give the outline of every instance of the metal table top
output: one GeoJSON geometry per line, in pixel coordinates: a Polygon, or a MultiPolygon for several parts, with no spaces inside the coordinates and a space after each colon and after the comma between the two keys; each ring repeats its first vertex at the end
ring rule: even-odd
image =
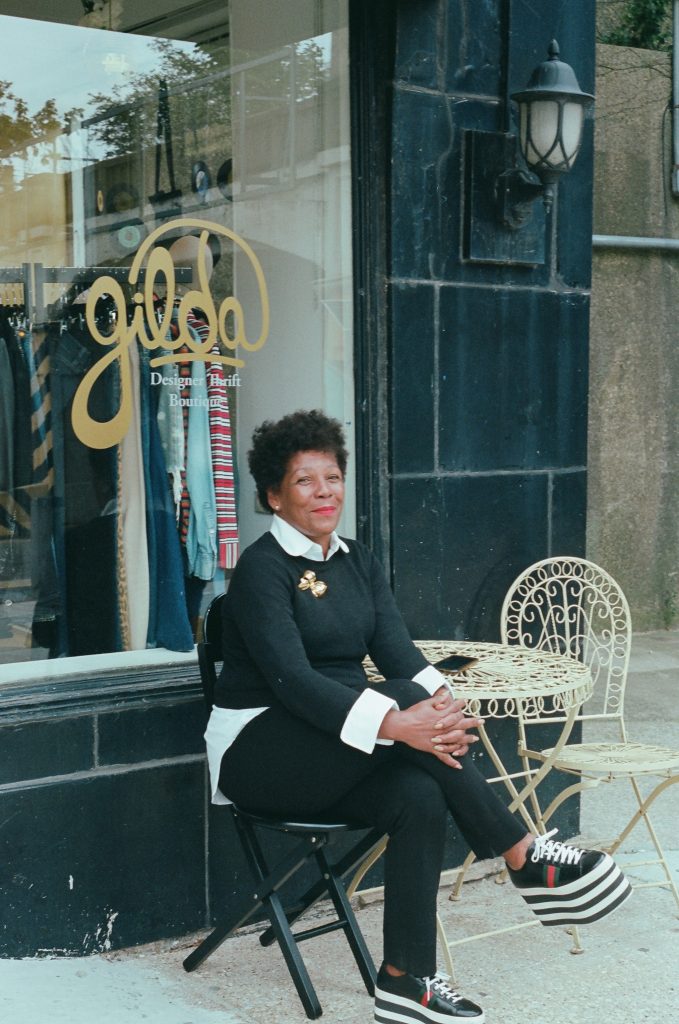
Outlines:
{"type": "MultiPolygon", "coordinates": [[[[421,640],[415,642],[431,663],[453,654],[477,658],[479,662],[463,672],[448,676],[454,695],[467,701],[466,712],[472,716],[505,718],[518,716],[520,706],[523,717],[529,718],[551,713],[564,712],[580,704],[590,696],[593,686],[590,668],[572,657],[531,649],[516,645],[462,641],[435,641],[421,640]]],[[[370,677],[375,680],[381,678],[372,664],[367,662],[366,667],[370,677]]]]}

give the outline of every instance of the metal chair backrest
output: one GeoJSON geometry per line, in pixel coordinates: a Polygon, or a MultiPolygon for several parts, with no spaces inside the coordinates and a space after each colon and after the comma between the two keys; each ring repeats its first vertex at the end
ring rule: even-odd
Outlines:
{"type": "Polygon", "coordinates": [[[627,601],[620,587],[612,577],[596,564],[578,557],[553,557],[533,564],[518,576],[507,593],[501,611],[502,642],[574,656],[590,667],[594,683],[593,693],[581,718],[598,717],[622,719],[625,687],[631,646],[631,618],[627,601]]]}
{"type": "Polygon", "coordinates": [[[222,593],[213,598],[204,615],[202,626],[202,638],[197,646],[200,675],[204,699],[208,709],[211,710],[214,702],[214,691],[217,677],[216,666],[222,659],[222,604],[226,595],[222,593]]]}

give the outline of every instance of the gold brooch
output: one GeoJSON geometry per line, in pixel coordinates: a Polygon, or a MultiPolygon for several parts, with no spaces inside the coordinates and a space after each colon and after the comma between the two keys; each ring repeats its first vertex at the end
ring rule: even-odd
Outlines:
{"type": "Polygon", "coordinates": [[[311,590],[312,594],[317,598],[323,597],[328,588],[326,583],[316,579],[315,573],[311,570],[306,570],[300,579],[298,585],[298,589],[303,590],[311,590]]]}

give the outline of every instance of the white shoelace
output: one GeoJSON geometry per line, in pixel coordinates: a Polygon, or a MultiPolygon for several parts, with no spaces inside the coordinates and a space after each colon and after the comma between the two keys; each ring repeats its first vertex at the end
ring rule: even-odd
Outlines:
{"type": "Polygon", "coordinates": [[[441,995],[454,1003],[458,1002],[463,998],[461,994],[455,990],[448,984],[451,977],[439,970],[434,976],[424,978],[427,988],[427,999],[429,999],[433,991],[436,994],[441,995]]]}
{"type": "Polygon", "coordinates": [[[577,864],[585,851],[576,847],[565,844],[559,841],[555,841],[550,838],[559,831],[555,828],[546,834],[535,838],[533,852],[531,856],[531,862],[536,863],[542,859],[548,859],[555,863],[570,864],[577,864]]]}

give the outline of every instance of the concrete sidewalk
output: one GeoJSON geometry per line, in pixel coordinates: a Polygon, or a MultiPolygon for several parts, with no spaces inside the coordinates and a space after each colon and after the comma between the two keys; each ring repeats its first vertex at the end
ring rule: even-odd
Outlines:
{"type": "MultiPolygon", "coordinates": [[[[454,949],[457,986],[485,1008],[487,1024],[677,1024],[679,1017],[679,916],[668,890],[653,888],[636,891],[620,912],[580,933],[586,953],[572,957],[570,937],[560,928],[531,927],[469,943],[454,949]]],[[[261,948],[252,930],[227,941],[199,970],[188,976],[180,964],[201,935],[88,958],[0,961],[0,1024],[268,1024],[302,1024],[307,1021],[278,950],[261,948]]],[[[659,632],[635,636],[627,702],[627,719],[632,739],[679,747],[679,632],[659,632]]],[[[342,936],[334,933],[304,945],[303,954],[324,1009],[324,1019],[342,1024],[366,1024],[372,1020],[372,1007],[342,936]]],[[[440,909],[449,937],[527,921],[527,911],[511,885],[499,886],[493,874],[495,863],[487,863],[488,875],[465,885],[460,902],[448,901],[448,889],[441,889],[440,909]]],[[[632,806],[624,785],[619,784],[592,791],[583,797],[582,837],[614,835],[615,826],[632,806]]],[[[655,824],[679,882],[679,784],[663,794],[656,805],[655,824]]],[[[359,922],[376,961],[380,960],[381,904],[373,903],[358,910],[359,922]]],[[[642,858],[650,845],[644,832],[637,830],[625,861],[642,858]]],[[[655,868],[631,868],[632,881],[648,880],[655,868]]]]}

